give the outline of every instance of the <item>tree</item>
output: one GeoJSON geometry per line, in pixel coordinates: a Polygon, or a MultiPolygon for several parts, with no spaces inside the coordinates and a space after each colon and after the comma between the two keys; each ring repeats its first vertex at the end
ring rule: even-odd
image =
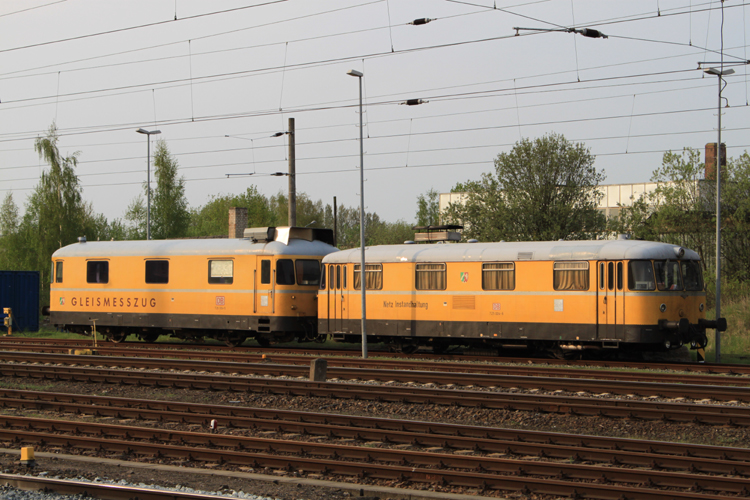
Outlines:
{"type": "Polygon", "coordinates": [[[190,223],[190,217],[187,200],[185,196],[185,182],[184,177],[178,178],[178,164],[176,160],[169,152],[166,142],[161,138],[157,143],[154,160],[156,186],[152,200],[152,238],[157,239],[176,238],[186,236],[188,227],[190,223]]]}
{"type": "Polygon", "coordinates": [[[416,216],[417,220],[416,225],[419,226],[440,225],[439,191],[432,188],[425,194],[421,194],[418,196],[417,203],[418,208],[416,216]]]}
{"type": "Polygon", "coordinates": [[[481,180],[457,184],[453,192],[467,192],[466,204],[455,203],[450,205],[446,213],[448,220],[465,224],[464,237],[486,241],[509,240],[547,240],[591,238],[605,230],[605,217],[596,210],[601,195],[596,188],[605,176],[594,168],[594,157],[582,143],[570,143],[561,135],[553,133],[534,140],[524,139],[516,143],[510,153],[501,153],[495,161],[495,173],[483,175],[481,180]]]}
{"type": "Polygon", "coordinates": [[[197,209],[191,210],[191,219],[188,233],[190,237],[203,236],[213,236],[226,235],[228,231],[228,212],[231,207],[243,207],[248,209],[248,227],[277,226],[276,214],[272,213],[268,199],[258,191],[256,187],[251,185],[243,194],[234,196],[230,195],[213,195],[207,204],[197,209]]]}

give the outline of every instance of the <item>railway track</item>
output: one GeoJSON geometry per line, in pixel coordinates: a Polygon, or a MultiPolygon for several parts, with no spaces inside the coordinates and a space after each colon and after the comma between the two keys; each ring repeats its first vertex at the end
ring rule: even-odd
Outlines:
{"type": "MultiPolygon", "coordinates": [[[[657,381],[662,379],[662,375],[645,374],[646,382],[631,378],[629,373],[622,375],[626,380],[619,380],[620,372],[587,374],[597,378],[560,378],[554,370],[545,376],[520,375],[500,373],[469,373],[445,371],[431,371],[373,368],[370,364],[367,368],[334,366],[328,369],[329,378],[341,380],[355,380],[428,384],[449,386],[534,389],[548,391],[583,392],[597,394],[639,395],[645,397],[708,399],[721,401],[750,402],[750,389],[749,385],[737,386],[750,380],[730,378],[717,378],[719,383],[714,384],[712,378],[702,384],[683,377],[676,383],[657,381]]],[[[273,377],[306,377],[309,373],[309,365],[292,365],[272,363],[246,363],[167,359],[163,358],[155,359],[102,356],[77,356],[62,354],[15,352],[3,354],[4,360],[28,363],[119,367],[133,369],[192,371],[273,377]]],[[[0,371],[4,375],[13,375],[12,368],[5,366],[0,371]]]]}
{"type": "MultiPolygon", "coordinates": [[[[602,360],[564,360],[548,358],[497,356],[493,351],[483,355],[474,355],[464,352],[440,354],[426,353],[403,354],[389,352],[384,350],[370,349],[370,356],[396,359],[495,363],[578,367],[587,366],[603,368],[627,369],[667,370],[688,373],[695,373],[737,375],[750,375],[750,364],[721,364],[682,362],[657,362],[602,360]]],[[[100,341],[97,348],[114,353],[130,350],[163,350],[174,352],[186,351],[201,354],[212,353],[226,355],[273,355],[340,357],[359,358],[360,352],[354,349],[317,349],[276,346],[265,348],[249,346],[231,347],[213,344],[173,343],[148,343],[137,341],[132,341],[115,344],[110,342],[100,341]]],[[[8,351],[17,350],[27,350],[32,347],[39,352],[59,352],[59,349],[92,348],[92,339],[49,339],[14,337],[0,337],[0,350],[8,351]]]]}
{"type": "MultiPolygon", "coordinates": [[[[436,371],[451,373],[479,373],[487,375],[508,375],[544,377],[585,378],[604,380],[674,383],[750,387],[750,376],[732,375],[713,375],[698,373],[689,374],[635,371],[606,371],[599,369],[553,367],[535,364],[519,365],[425,361],[402,359],[367,359],[327,357],[328,367],[347,368],[436,371]]],[[[98,355],[112,357],[159,359],[188,359],[196,361],[219,361],[229,363],[268,363],[309,366],[312,356],[281,354],[240,353],[225,351],[201,352],[161,348],[141,348],[99,347],[96,351],[98,355]]],[[[67,354],[68,348],[51,346],[36,347],[32,352],[50,354],[67,354]]],[[[28,352],[19,346],[15,352],[28,352]]]]}
{"type": "MultiPolygon", "coordinates": [[[[531,393],[503,393],[491,391],[462,390],[358,383],[314,382],[298,380],[199,374],[195,373],[148,372],[137,370],[118,370],[64,366],[50,366],[13,363],[0,363],[0,376],[7,377],[90,383],[97,383],[236,392],[249,392],[267,394],[395,402],[399,403],[430,404],[557,413],[615,418],[628,418],[714,425],[750,426],[750,407],[696,403],[677,403],[575,396],[562,396],[531,393]]],[[[720,391],[735,391],[737,396],[742,390],[746,395],[749,389],[694,386],[715,395],[720,391]]],[[[559,383],[553,379],[538,379],[535,386],[559,383]]],[[[586,384],[591,381],[577,379],[573,381],[586,384]]],[[[692,387],[682,385],[683,391],[692,387]]],[[[432,378],[435,372],[428,372],[432,378]]]]}
{"type": "MultiPolygon", "coordinates": [[[[547,433],[515,432],[515,439],[502,439],[492,433],[510,433],[499,429],[376,419],[366,419],[369,428],[363,429],[362,419],[354,426],[338,425],[333,433],[357,432],[356,444],[317,443],[300,428],[296,440],[170,430],[96,423],[4,416],[0,441],[79,451],[96,450],[101,456],[115,454],[120,458],[154,458],[172,460],[182,465],[204,462],[318,474],[349,476],[495,490],[592,498],[722,498],[726,495],[746,495],[750,468],[750,450],[645,442],[580,436],[578,446],[554,444],[572,437],[547,433]],[[393,426],[420,427],[429,433],[377,429],[379,423],[393,426]],[[428,449],[415,451],[389,446],[399,440],[412,439],[411,445],[428,449]],[[437,435],[443,444],[429,442],[437,428],[450,431],[454,436],[437,435]],[[464,436],[484,432],[485,438],[464,436]],[[699,457],[703,454],[715,456],[721,452],[721,458],[699,457]],[[493,452],[492,442],[503,452],[493,452]],[[621,451],[622,446],[641,451],[621,451]],[[544,439],[535,447],[530,441],[544,439]],[[469,439],[479,443],[470,448],[469,439]],[[385,443],[388,448],[373,447],[385,443]],[[471,449],[470,455],[459,451],[471,449]]],[[[308,413],[295,416],[301,420],[344,419],[353,417],[308,413]]],[[[271,410],[246,409],[267,413],[266,425],[279,426],[271,410]]],[[[193,412],[193,417],[207,419],[215,416],[218,407],[211,407],[211,414],[193,412]]],[[[331,438],[331,432],[318,428],[316,433],[331,438]]],[[[281,412],[277,417],[290,417],[292,412],[281,412]]],[[[173,405],[169,402],[148,402],[155,405],[173,405]]],[[[288,423],[299,427],[306,424],[298,421],[288,423]]],[[[95,415],[101,404],[89,411],[95,415]]]]}
{"type": "Polygon", "coordinates": [[[99,483],[44,478],[40,477],[5,474],[0,474],[0,485],[7,485],[22,490],[53,492],[68,495],[80,495],[88,497],[110,500],[215,500],[220,497],[214,495],[180,492],[147,488],[99,483]]]}

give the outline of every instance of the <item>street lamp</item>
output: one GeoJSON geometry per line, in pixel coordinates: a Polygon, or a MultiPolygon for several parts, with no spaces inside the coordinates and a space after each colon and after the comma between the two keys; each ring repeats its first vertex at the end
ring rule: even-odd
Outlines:
{"type": "Polygon", "coordinates": [[[150,217],[151,194],[150,185],[150,136],[159,134],[162,132],[159,130],[148,131],[142,128],[140,128],[135,131],[138,133],[147,135],[147,240],[151,240],[150,229],[151,224],[150,217]]]}
{"type": "MultiPolygon", "coordinates": [[[[721,207],[720,203],[721,191],[721,163],[722,159],[721,146],[721,100],[723,76],[732,74],[736,71],[732,69],[721,70],[716,68],[706,68],[705,73],[718,76],[719,89],[718,90],[718,137],[716,157],[716,265],[716,282],[715,315],[717,323],[721,317],[721,255],[721,207]]],[[[715,362],[720,364],[721,348],[721,329],[717,327],[715,330],[715,362]]]]}
{"type": "Polygon", "coordinates": [[[361,257],[360,277],[361,293],[361,327],[362,357],[368,358],[367,345],[366,322],[366,279],[365,256],[365,245],[364,184],[363,161],[363,125],[362,102],[362,81],[363,73],[352,69],[346,73],[359,79],[359,103],[360,125],[360,235],[361,257]]]}

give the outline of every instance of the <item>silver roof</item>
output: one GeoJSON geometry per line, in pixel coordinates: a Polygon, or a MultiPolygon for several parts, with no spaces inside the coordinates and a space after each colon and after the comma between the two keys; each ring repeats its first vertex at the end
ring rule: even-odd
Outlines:
{"type": "MultiPolygon", "coordinates": [[[[683,248],[672,244],[632,240],[594,240],[589,241],[519,242],[436,244],[410,244],[366,247],[366,262],[371,263],[404,262],[513,261],[522,260],[551,261],[643,259],[677,259],[676,250],[683,248]]],[[[323,263],[359,263],[361,258],[360,249],[356,248],[329,254],[323,259],[323,263]]],[[[692,260],[700,260],[699,254],[691,250],[685,249],[683,259],[692,260]]]]}
{"type": "Polygon", "coordinates": [[[273,241],[265,243],[254,243],[248,239],[186,239],[179,240],[95,241],[71,244],[60,249],[53,253],[52,258],[79,257],[91,258],[117,256],[130,256],[159,257],[183,255],[225,256],[242,255],[299,255],[322,256],[338,250],[336,248],[320,241],[308,241],[297,239],[291,239],[288,244],[277,241],[273,241]]]}

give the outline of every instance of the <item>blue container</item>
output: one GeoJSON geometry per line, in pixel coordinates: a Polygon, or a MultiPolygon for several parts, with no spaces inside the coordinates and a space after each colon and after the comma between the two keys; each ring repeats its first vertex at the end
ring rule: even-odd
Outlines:
{"type": "MultiPolygon", "coordinates": [[[[39,291],[40,279],[38,271],[0,271],[0,317],[5,318],[6,314],[2,314],[3,309],[8,307],[12,308],[13,321],[12,326],[12,331],[39,331],[39,291]]],[[[7,332],[6,326],[0,332],[7,332]]]]}

